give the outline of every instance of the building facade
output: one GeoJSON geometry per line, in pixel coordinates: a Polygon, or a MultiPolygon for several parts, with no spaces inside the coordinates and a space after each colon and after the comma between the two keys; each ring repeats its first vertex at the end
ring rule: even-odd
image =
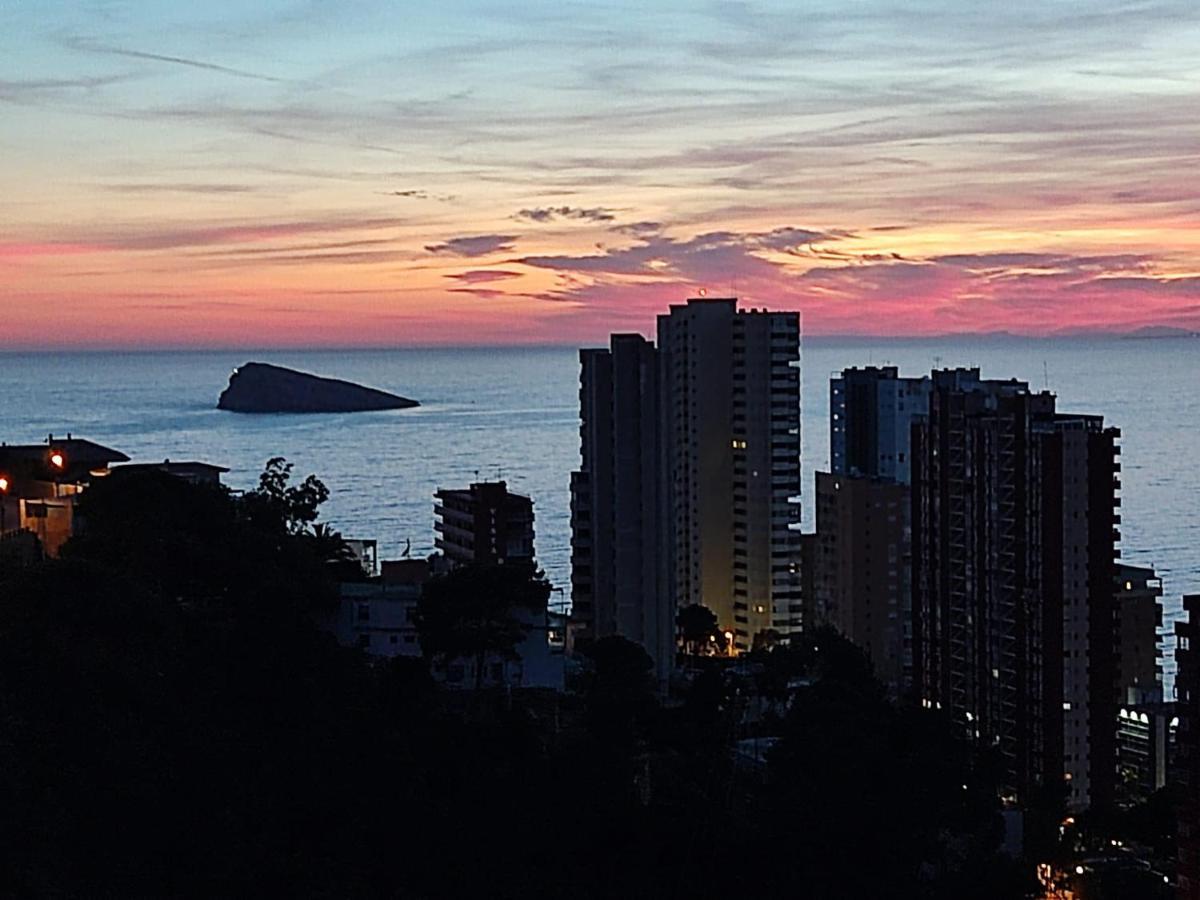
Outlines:
{"type": "Polygon", "coordinates": [[[927,377],[900,377],[895,366],[844,369],[841,376],[830,379],[831,472],[838,475],[868,478],[907,485],[911,480],[911,458],[910,445],[912,424],[926,413],[932,381],[927,377]]]}
{"type": "Polygon", "coordinates": [[[784,636],[801,628],[803,612],[800,579],[800,327],[798,314],[738,309],[735,299],[692,299],[659,317],[658,324],[666,498],[665,511],[673,562],[673,595],[679,605],[702,603],[716,613],[721,629],[732,633],[735,650],[749,650],[756,635],[772,631],[784,636]]]}
{"type": "Polygon", "coordinates": [[[691,299],[658,319],[657,347],[637,335],[613,335],[609,349],[581,351],[581,469],[572,475],[572,584],[574,612],[582,637],[620,634],[641,643],[655,659],[661,677],[673,666],[676,610],[696,602],[711,608],[738,651],[749,649],[757,635],[773,631],[784,635],[801,627],[802,611],[800,576],[800,387],[799,314],[738,310],[736,299],[691,299]]]}
{"type": "Polygon", "coordinates": [[[442,489],[435,493],[435,546],[452,565],[520,563],[532,565],[534,560],[534,521],[532,501],[527,497],[509,492],[505,481],[473,483],[465,490],[442,489]]]}
{"type": "Polygon", "coordinates": [[[1178,803],[1178,857],[1177,880],[1179,900],[1200,900],[1200,595],[1189,595],[1182,598],[1187,620],[1175,622],[1176,704],[1178,719],[1176,778],[1178,803]]]}
{"type": "Polygon", "coordinates": [[[1057,414],[1052,393],[1032,393],[1022,381],[983,381],[975,368],[933,372],[928,414],[912,430],[913,635],[913,684],[924,705],[944,709],[970,736],[994,748],[1004,765],[1010,794],[1017,800],[1078,809],[1112,802],[1116,765],[1116,641],[1113,604],[1117,534],[1118,434],[1098,417],[1057,414]]]}
{"type": "Polygon", "coordinates": [[[665,682],[675,659],[675,605],[670,593],[670,556],[663,511],[666,496],[662,485],[664,468],[660,440],[659,359],[653,344],[635,334],[614,334],[609,349],[584,349],[580,353],[581,468],[571,475],[572,603],[576,647],[603,636],[620,635],[642,645],[655,661],[658,678],[665,682]]]}
{"type": "Polygon", "coordinates": [[[1162,702],[1162,656],[1157,632],[1162,625],[1162,581],[1153,568],[1140,567],[1118,562],[1115,575],[1115,601],[1114,606],[1117,661],[1117,702],[1123,705],[1151,704],[1162,702]]]}
{"type": "Polygon", "coordinates": [[[18,543],[26,540],[40,551],[54,557],[75,531],[75,506],[79,496],[95,478],[108,476],[111,464],[129,462],[129,456],[87,440],[75,438],[69,434],[65,439],[50,435],[45,443],[29,445],[0,445],[0,539],[18,543]]]}
{"type": "Polygon", "coordinates": [[[811,592],[821,616],[869,654],[877,675],[895,698],[908,694],[912,684],[911,549],[910,497],[912,425],[927,413],[931,379],[901,377],[896,367],[848,368],[830,381],[831,473],[816,473],[817,516],[811,592]]]}
{"type": "Polygon", "coordinates": [[[893,697],[900,697],[911,680],[911,629],[909,613],[911,598],[908,522],[909,491],[906,485],[875,479],[816,473],[816,528],[811,593],[826,622],[866,652],[878,676],[893,697]]]}

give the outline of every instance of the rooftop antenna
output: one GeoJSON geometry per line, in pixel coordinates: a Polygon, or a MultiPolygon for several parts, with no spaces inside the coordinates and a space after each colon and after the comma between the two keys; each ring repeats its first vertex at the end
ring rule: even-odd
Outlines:
{"type": "Polygon", "coordinates": [[[405,547],[401,555],[401,558],[406,559],[410,558],[411,548],[411,539],[406,537],[406,542],[405,547]]]}
{"type": "Polygon", "coordinates": [[[1048,368],[1047,361],[1043,359],[1044,388],[1045,390],[1049,391],[1048,368]]]}
{"type": "Polygon", "coordinates": [[[933,358],[934,364],[935,369],[940,369],[943,357],[939,355],[935,355],[933,358]]]}

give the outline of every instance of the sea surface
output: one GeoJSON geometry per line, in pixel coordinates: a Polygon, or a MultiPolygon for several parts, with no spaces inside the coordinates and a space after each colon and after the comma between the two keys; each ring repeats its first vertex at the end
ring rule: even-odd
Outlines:
{"type": "MultiPolygon", "coordinates": [[[[461,487],[473,480],[502,478],[535,501],[537,557],[552,581],[569,595],[569,473],[579,464],[578,356],[576,348],[470,349],[264,351],[0,353],[0,440],[23,444],[70,432],[121,450],[138,461],[201,460],[230,467],[226,482],[234,488],[252,488],[266,460],[281,455],[294,464],[297,478],[316,473],[332,491],[323,517],[349,537],[378,539],[382,558],[394,557],[410,546],[414,556],[433,550],[433,492],[440,487],[461,487]],[[218,411],[214,406],[234,367],[253,359],[355,381],[420,400],[421,408],[342,415],[245,415],[218,411]]],[[[1097,414],[1122,429],[1122,556],[1131,563],[1154,566],[1164,580],[1167,626],[1181,609],[1180,595],[1200,590],[1200,340],[1186,338],[1033,340],[1009,338],[880,341],[809,338],[803,348],[803,459],[806,527],[812,527],[812,473],[829,466],[828,377],[849,365],[896,364],[903,374],[925,374],[934,366],[976,365],[986,377],[1017,377],[1057,392],[1061,410],[1097,414]]]]}

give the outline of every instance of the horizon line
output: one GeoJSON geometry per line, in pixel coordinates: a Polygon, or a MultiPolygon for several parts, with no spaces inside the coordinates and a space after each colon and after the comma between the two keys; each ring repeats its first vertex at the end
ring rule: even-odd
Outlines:
{"type": "MultiPolygon", "coordinates": [[[[0,355],[48,355],[69,353],[124,354],[175,352],[193,353],[384,352],[411,351],[521,350],[582,349],[601,345],[599,341],[585,342],[574,341],[540,342],[525,343],[464,342],[460,343],[242,345],[216,344],[94,345],[76,344],[29,346],[0,346],[0,355]]],[[[801,342],[849,342],[912,343],[928,341],[957,341],[999,340],[1032,341],[1119,339],[1151,340],[1200,338],[1200,331],[1181,329],[1169,334],[1145,335],[1139,334],[1151,325],[1126,331],[1104,330],[1036,334],[1006,331],[966,332],[948,332],[932,334],[886,334],[834,333],[802,335],[801,342]]],[[[609,334],[637,333],[632,331],[616,331],[609,334]]]]}

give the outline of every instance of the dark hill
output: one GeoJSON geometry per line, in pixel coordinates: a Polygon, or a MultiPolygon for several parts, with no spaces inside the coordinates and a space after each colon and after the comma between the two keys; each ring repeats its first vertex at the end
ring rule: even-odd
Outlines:
{"type": "Polygon", "coordinates": [[[367,411],[412,408],[420,405],[417,401],[342,380],[321,377],[269,364],[249,362],[234,371],[218,402],[218,409],[247,413],[314,413],[367,411]]]}

